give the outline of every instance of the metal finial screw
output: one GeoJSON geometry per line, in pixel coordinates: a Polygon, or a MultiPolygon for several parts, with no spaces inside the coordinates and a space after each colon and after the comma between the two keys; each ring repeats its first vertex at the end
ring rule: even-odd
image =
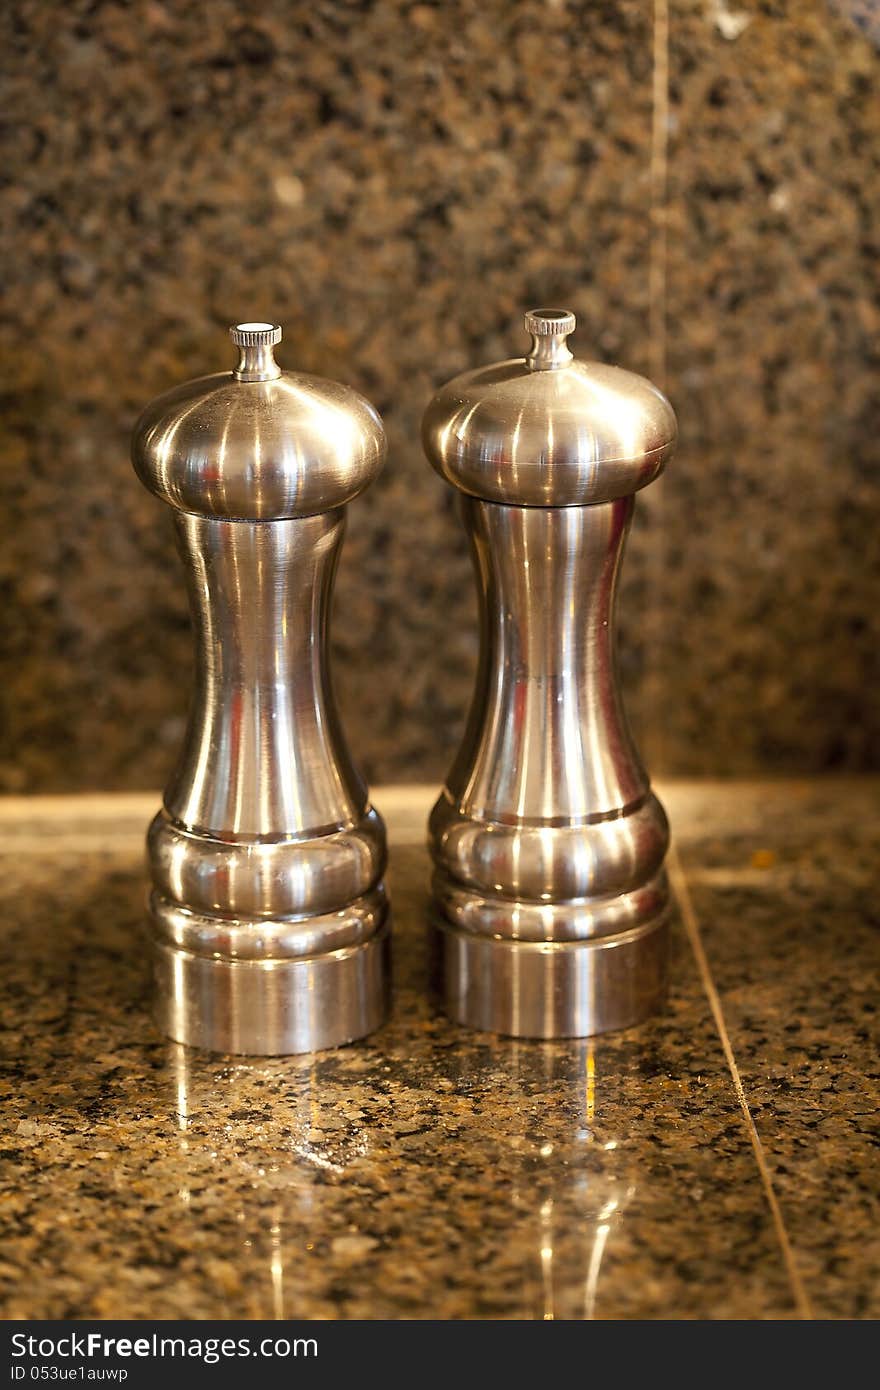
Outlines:
{"type": "Polygon", "coordinates": [[[273,349],[283,338],[281,325],[259,321],[240,323],[229,328],[229,333],[233,342],[240,350],[240,360],[233,373],[237,380],[244,382],[252,382],[273,380],[281,375],[281,369],[275,361],[273,349]]]}
{"type": "Polygon", "coordinates": [[[532,336],[532,346],[526,357],[526,362],[530,370],[557,370],[566,366],[573,360],[573,355],[566,345],[566,338],[576,328],[576,316],[569,310],[548,308],[531,310],[525,313],[525,329],[532,336]]]}

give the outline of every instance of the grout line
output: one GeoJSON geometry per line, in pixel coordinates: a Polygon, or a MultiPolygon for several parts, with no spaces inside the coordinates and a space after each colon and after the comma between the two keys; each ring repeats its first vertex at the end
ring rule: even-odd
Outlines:
{"type": "MultiPolygon", "coordinates": [[[[648,370],[654,385],[665,392],[667,372],[668,189],[669,137],[669,64],[670,0],[653,0],[651,102],[649,175],[648,322],[648,370]]],[[[662,691],[663,651],[668,620],[666,601],[666,483],[662,475],[650,491],[650,500],[644,504],[650,527],[647,551],[652,623],[657,637],[649,646],[645,679],[648,709],[655,706],[662,691]]],[[[648,764],[661,766],[666,760],[667,734],[663,722],[658,726],[650,721],[644,734],[648,764]]]]}
{"type": "MultiPolygon", "coordinates": [[[[860,791],[868,791],[880,807],[880,778],[875,774],[788,776],[691,777],[669,776],[653,779],[661,798],[681,802],[684,810],[692,799],[698,803],[698,814],[691,817],[694,826],[686,828],[688,835],[731,831],[730,804],[733,798],[747,798],[749,809],[755,803],[763,814],[734,825],[735,833],[750,833],[763,827],[768,797],[805,798],[815,794],[849,796],[860,791]],[[715,813],[715,819],[707,824],[707,813],[715,813]],[[724,798],[722,808],[717,804],[720,795],[724,798]]],[[[160,788],[137,791],[118,790],[14,793],[0,792],[0,823],[14,823],[25,818],[90,820],[95,818],[152,815],[161,803],[160,788]]],[[[385,800],[397,807],[422,802],[427,804],[440,793],[440,784],[408,782],[370,785],[371,800],[380,805],[385,800]]],[[[680,821],[682,812],[676,803],[676,819],[680,821]]]]}
{"type": "Polygon", "coordinates": [[[649,259],[649,333],[650,369],[655,384],[665,390],[667,331],[666,308],[667,278],[667,206],[668,184],[669,74],[669,0],[653,0],[652,106],[650,176],[652,232],[649,259]]]}
{"type": "Polygon", "coordinates": [[[699,923],[692,901],[676,846],[672,844],[667,861],[670,880],[678,905],[732,1079],[735,1093],[745,1121],[791,1286],[798,1314],[802,1319],[812,1319],[814,1314],[796,1263],[773,1184],[770,1168],[747,1099],[728,1033],[720,998],[712,976],[702,940],[699,923]]]}
{"type": "MultiPolygon", "coordinates": [[[[142,852],[147,828],[161,803],[161,792],[83,793],[31,796],[0,796],[0,858],[11,855],[44,855],[49,853],[142,852]]],[[[429,812],[440,791],[433,784],[405,784],[375,787],[370,798],[385,820],[389,843],[402,846],[424,845],[429,812]]]]}

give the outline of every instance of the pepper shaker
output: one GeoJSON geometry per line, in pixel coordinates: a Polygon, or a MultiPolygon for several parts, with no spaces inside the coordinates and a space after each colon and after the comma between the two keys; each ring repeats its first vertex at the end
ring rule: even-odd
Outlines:
{"type": "Polygon", "coordinates": [[[649,381],[616,367],[575,360],[565,341],[576,325],[573,313],[549,308],[525,315],[532,349],[524,356],[457,376],[436,394],[423,417],[423,440],[428,459],[443,478],[460,490],[463,520],[471,541],[479,595],[481,650],[475,691],[463,743],[429,822],[429,841],[434,863],[430,920],[438,985],[445,1010],[460,1024],[513,1036],[546,1038],[589,1035],[634,1024],[661,1006],[666,986],[668,887],[663,862],[668,843],[668,824],[627,730],[615,666],[615,590],[636,492],[657,478],[675,447],[676,421],[668,401],[649,381]]]}
{"type": "Polygon", "coordinates": [[[382,1023],[388,1009],[390,952],[384,826],[348,753],[335,708],[328,661],[328,624],[334,577],[345,525],[345,508],[381,471],[386,449],[383,426],[373,406],[350,388],[309,375],[281,371],[272,351],[283,333],[274,323],[243,323],[229,330],[240,357],[236,369],[191,381],[155,399],[136,424],[132,448],[133,465],[144,486],[171,505],[188,588],[196,645],[195,689],[182,753],[147,837],[152,884],[150,911],[160,1027],[176,1041],[216,1051],[261,1055],[295,1053],[334,1046],[363,1036],[382,1023]]]}

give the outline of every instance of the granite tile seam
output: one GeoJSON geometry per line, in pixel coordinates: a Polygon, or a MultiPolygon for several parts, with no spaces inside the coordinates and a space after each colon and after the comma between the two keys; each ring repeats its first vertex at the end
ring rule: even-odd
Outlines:
{"type": "MultiPolygon", "coordinates": [[[[6,854],[44,854],[49,846],[58,851],[130,850],[134,842],[142,843],[148,825],[162,802],[161,792],[106,793],[24,797],[0,797],[0,858],[6,854]]],[[[371,801],[379,807],[385,821],[391,843],[410,845],[423,843],[429,811],[440,790],[437,786],[421,784],[378,787],[371,794],[371,801]]]]}
{"type": "MultiPolygon", "coordinates": [[[[653,0],[651,20],[652,33],[650,150],[649,155],[650,229],[648,256],[648,358],[650,378],[661,391],[667,393],[668,363],[668,304],[669,234],[670,0],[653,0]]],[[[644,547],[644,563],[647,586],[647,613],[651,631],[657,634],[656,640],[643,648],[644,686],[649,708],[659,708],[664,692],[662,645],[668,562],[668,517],[666,480],[663,474],[643,511],[642,521],[649,520],[649,531],[644,547]]],[[[656,767],[665,753],[665,721],[648,721],[644,727],[635,726],[637,737],[649,764],[656,767]]]]}
{"type": "MultiPolygon", "coordinates": [[[[771,867],[708,866],[691,866],[688,870],[688,882],[710,888],[749,888],[770,889],[777,891],[799,887],[822,888],[828,877],[816,868],[793,865],[775,865],[771,867]]],[[[856,882],[865,882],[869,875],[865,870],[855,869],[854,873],[856,882]]]]}
{"type": "Polygon", "coordinates": [[[675,842],[672,842],[667,860],[667,867],[673,892],[728,1068],[757,1166],[799,1317],[804,1320],[813,1320],[813,1309],[799,1270],[774,1186],[772,1173],[747,1098],[725,1020],[720,996],[714,982],[702,940],[700,926],[675,842]]]}
{"type": "MultiPolygon", "coordinates": [[[[669,100],[670,95],[669,70],[670,0],[654,0],[652,34],[652,103],[650,155],[651,229],[648,272],[649,279],[648,294],[650,375],[661,390],[665,388],[667,372],[667,343],[668,321],[667,307],[669,100]]],[[[656,545],[651,559],[656,563],[656,545]]]]}
{"type": "MultiPolygon", "coordinates": [[[[768,797],[775,797],[787,804],[791,796],[803,801],[819,792],[843,795],[855,789],[880,795],[880,779],[876,774],[822,775],[793,777],[739,777],[721,778],[709,776],[652,778],[653,787],[664,802],[679,836],[694,834],[701,838],[717,829],[729,833],[734,824],[737,832],[762,827],[768,797]]],[[[7,831],[28,819],[41,822],[69,821],[73,814],[80,823],[111,815],[114,821],[152,814],[162,798],[160,788],[135,791],[112,790],[45,794],[0,795],[0,825],[7,831]]],[[[423,806],[427,812],[440,790],[440,782],[413,781],[372,785],[370,799],[409,814],[423,806]]]]}

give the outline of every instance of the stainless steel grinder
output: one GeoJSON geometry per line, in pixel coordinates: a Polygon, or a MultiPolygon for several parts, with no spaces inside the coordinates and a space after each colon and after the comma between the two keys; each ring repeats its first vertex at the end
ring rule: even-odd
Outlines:
{"type": "Polygon", "coordinates": [[[197,641],[195,690],[182,753],[147,839],[153,886],[150,906],[160,1025],[174,1040],[204,1048],[244,1054],[289,1054],[333,1046],[364,1036],[383,1021],[389,999],[389,922],[383,877],[386,861],[385,831],[346,749],[335,708],[328,664],[328,617],[347,504],[371,483],[382,467],[387,446],[379,415],[355,390],[313,376],[280,370],[272,351],[283,335],[274,323],[243,323],[230,330],[239,358],[236,369],[188,382],[153,401],[136,424],[131,451],[136,472],[147,488],[172,506],[197,641]]]}
{"type": "Polygon", "coordinates": [[[615,668],[614,606],[617,577],[637,491],[656,479],[673,451],[677,427],[669,402],[649,381],[616,367],[575,360],[565,342],[576,322],[569,311],[548,309],[525,315],[532,346],[527,354],[458,376],[437,392],[423,417],[423,443],[431,465],[463,494],[460,505],[473,550],[481,613],[481,654],[473,702],[462,746],[429,822],[429,840],[434,863],[431,916],[436,971],[444,1008],[458,1023],[513,1036],[547,1038],[588,1035],[632,1025],[659,1007],[665,991],[668,889],[663,862],[668,843],[667,821],[633,745],[623,713],[615,668]]]}

